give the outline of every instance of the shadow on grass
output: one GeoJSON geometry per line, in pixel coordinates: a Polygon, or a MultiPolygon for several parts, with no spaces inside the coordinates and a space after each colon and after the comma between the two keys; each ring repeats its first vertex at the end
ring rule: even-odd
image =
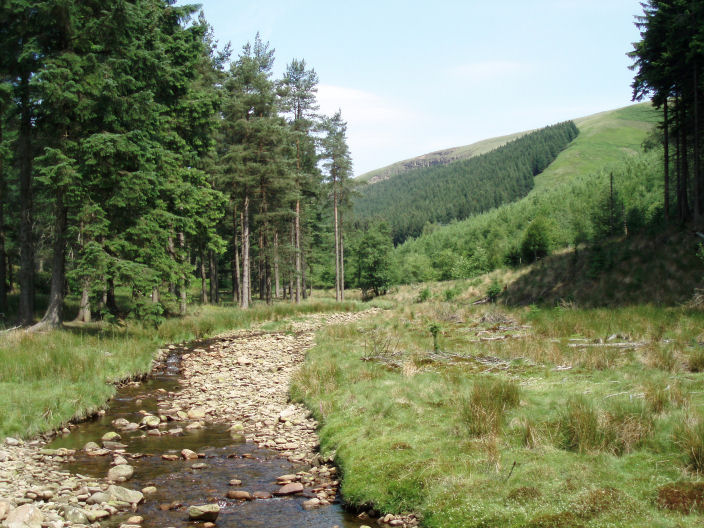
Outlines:
{"type": "Polygon", "coordinates": [[[500,299],[507,305],[514,306],[536,304],[547,305],[572,304],[581,307],[627,306],[641,304],[651,304],[663,306],[678,306],[690,300],[696,288],[702,284],[702,263],[697,256],[699,239],[692,232],[668,230],[654,236],[642,235],[607,240],[588,247],[552,255],[532,265],[530,269],[509,285],[500,299]]]}

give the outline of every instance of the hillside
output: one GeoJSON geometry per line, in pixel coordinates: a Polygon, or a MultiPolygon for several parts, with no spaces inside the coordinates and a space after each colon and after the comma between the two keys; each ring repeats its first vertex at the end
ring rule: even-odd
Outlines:
{"type": "Polygon", "coordinates": [[[448,225],[427,229],[422,236],[398,246],[395,253],[399,282],[407,282],[468,277],[504,264],[509,259],[520,259],[520,245],[527,227],[538,217],[544,220],[551,248],[555,249],[593,237],[598,227],[595,223],[603,209],[609,188],[609,176],[613,174],[615,192],[622,205],[618,211],[627,216],[634,229],[657,222],[661,211],[662,182],[658,152],[641,153],[641,145],[658,117],[649,105],[635,105],[575,120],[581,133],[556,159],[549,167],[534,179],[534,187],[527,196],[517,201],[448,225]]]}
{"type": "Polygon", "coordinates": [[[355,181],[373,184],[417,168],[442,165],[474,157],[491,151],[530,132],[526,131],[503,136],[487,139],[468,145],[450,148],[436,151],[412,158],[397,162],[381,168],[370,171],[356,177],[355,181]]]}
{"type": "Polygon", "coordinates": [[[535,176],[547,168],[557,156],[579,134],[574,122],[564,122],[529,133],[490,152],[471,158],[436,167],[419,168],[378,183],[362,187],[354,203],[355,218],[364,221],[381,217],[390,224],[394,242],[398,243],[421,234],[425,226],[430,223],[446,223],[453,220],[461,220],[473,215],[519,199],[524,196],[533,188],[535,176]]]}

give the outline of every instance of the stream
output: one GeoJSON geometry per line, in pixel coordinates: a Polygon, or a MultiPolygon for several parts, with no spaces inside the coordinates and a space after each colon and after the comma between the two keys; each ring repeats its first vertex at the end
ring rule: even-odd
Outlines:
{"type": "MultiPolygon", "coordinates": [[[[316,495],[307,489],[296,495],[253,500],[227,499],[227,492],[234,489],[251,492],[275,492],[281,487],[276,477],[308,470],[307,466],[292,463],[273,450],[259,448],[256,444],[245,442],[241,435],[231,434],[227,424],[207,423],[203,429],[187,430],[182,422],[169,422],[160,428],[162,436],[147,435],[145,429],[120,433],[123,455],[134,469],[134,476],[120,485],[137,491],[149,486],[156,486],[156,492],[145,496],[145,502],[139,505],[136,515],[143,516],[142,528],[158,528],[195,526],[188,518],[187,509],[192,505],[217,503],[221,509],[216,523],[219,528],[261,528],[265,527],[356,528],[363,525],[354,515],[345,511],[338,497],[330,506],[307,510],[302,503],[316,495]],[[182,449],[189,449],[199,454],[198,460],[185,460],[180,455],[182,449]],[[179,455],[177,460],[166,460],[161,457],[165,454],[179,455]],[[232,479],[241,480],[241,485],[234,487],[229,484],[232,479]],[[170,434],[166,431],[183,428],[183,432],[170,434]]],[[[73,459],[65,464],[65,470],[102,480],[111,466],[112,456],[89,456],[82,448],[88,442],[99,442],[104,434],[115,429],[111,422],[119,418],[138,423],[143,419],[144,411],[159,415],[158,402],[169,400],[169,393],[180,390],[181,356],[217,339],[193,343],[171,350],[165,361],[158,364],[145,383],[129,383],[120,388],[104,415],[78,425],[67,435],[56,438],[47,448],[54,449],[64,448],[77,450],[73,459]]],[[[135,513],[129,512],[101,521],[101,526],[108,528],[117,527],[135,513]]]]}

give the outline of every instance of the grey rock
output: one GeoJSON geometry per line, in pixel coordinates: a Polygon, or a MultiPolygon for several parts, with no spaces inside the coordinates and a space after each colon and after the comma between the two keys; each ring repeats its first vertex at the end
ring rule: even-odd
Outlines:
{"type": "Polygon", "coordinates": [[[129,504],[138,504],[144,500],[144,496],[141,492],[114,485],[110,485],[105,493],[110,497],[110,501],[125,502],[129,504]]]}
{"type": "Polygon", "coordinates": [[[88,524],[89,522],[88,518],[82,509],[71,506],[65,506],[61,508],[65,519],[73,524],[88,524]]]}
{"type": "Polygon", "coordinates": [[[101,448],[100,447],[97,443],[93,442],[89,442],[87,443],[86,443],[83,449],[87,452],[99,450],[101,448]]]}
{"type": "Polygon", "coordinates": [[[209,521],[214,522],[218,517],[220,510],[219,506],[216,504],[209,504],[205,505],[194,505],[189,507],[188,514],[190,520],[199,521],[209,521]]]}
{"type": "Polygon", "coordinates": [[[102,492],[96,492],[87,499],[86,503],[90,505],[106,503],[111,500],[110,496],[106,493],[102,492]]]}
{"type": "Polygon", "coordinates": [[[24,504],[13,510],[8,515],[2,525],[6,528],[40,528],[44,518],[40,510],[32,504],[24,504]]]}
{"type": "Polygon", "coordinates": [[[108,472],[107,478],[111,481],[118,482],[124,481],[129,479],[133,476],[134,472],[134,467],[125,464],[112,467],[108,472]]]}

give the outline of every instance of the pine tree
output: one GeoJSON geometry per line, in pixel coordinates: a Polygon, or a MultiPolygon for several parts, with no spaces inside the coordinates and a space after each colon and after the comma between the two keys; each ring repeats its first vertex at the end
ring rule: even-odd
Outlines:
{"type": "Polygon", "coordinates": [[[350,182],[352,171],[352,164],[349,150],[346,140],[346,122],[342,119],[341,110],[331,117],[323,119],[322,127],[326,134],[322,141],[322,156],[324,160],[324,166],[327,171],[327,181],[331,188],[333,208],[333,219],[335,246],[335,279],[336,301],[343,301],[345,288],[344,275],[344,241],[340,208],[341,204],[349,194],[350,182]]]}
{"type": "Polygon", "coordinates": [[[283,110],[290,115],[290,120],[296,147],[296,172],[295,183],[297,195],[295,201],[294,237],[295,257],[295,303],[306,297],[305,281],[303,279],[305,272],[302,262],[303,256],[301,220],[301,194],[315,184],[314,179],[317,173],[314,143],[311,133],[316,116],[315,112],[319,109],[316,98],[318,79],[315,69],[307,70],[305,60],[294,59],[288,66],[282,82],[283,94],[283,110]]]}

